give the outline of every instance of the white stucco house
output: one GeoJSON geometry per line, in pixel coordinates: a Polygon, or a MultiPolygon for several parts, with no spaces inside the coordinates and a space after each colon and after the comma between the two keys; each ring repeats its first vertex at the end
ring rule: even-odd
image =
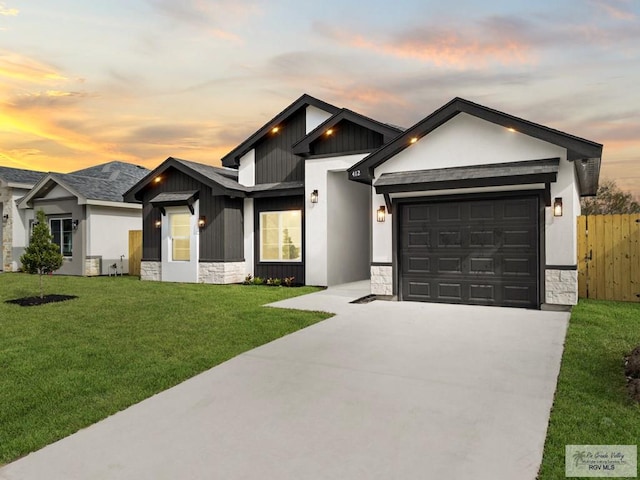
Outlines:
{"type": "Polygon", "coordinates": [[[268,278],[294,278],[296,283],[325,286],[371,278],[372,293],[402,301],[444,302],[534,308],[550,305],[574,305],[577,301],[576,218],[580,213],[580,196],[596,195],[603,146],[457,97],[405,131],[304,94],[221,159],[223,169],[171,157],[124,194],[125,201],[143,203],[143,280],[234,283],[248,274],[268,278]]]}
{"type": "Polygon", "coordinates": [[[119,161],[113,161],[66,174],[56,173],[44,174],[40,180],[18,200],[17,207],[27,221],[22,230],[28,239],[35,211],[40,209],[45,212],[54,243],[58,244],[64,257],[64,264],[55,274],[88,276],[103,275],[114,273],[128,273],[129,230],[142,230],[142,209],[140,203],[126,203],[122,194],[150,172],[142,167],[119,161]]]}

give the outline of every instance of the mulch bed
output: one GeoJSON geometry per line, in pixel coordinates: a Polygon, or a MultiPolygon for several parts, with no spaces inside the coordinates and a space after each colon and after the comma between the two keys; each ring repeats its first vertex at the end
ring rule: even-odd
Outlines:
{"type": "Polygon", "coordinates": [[[16,304],[23,307],[36,306],[45,304],[65,301],[77,298],[79,297],[72,295],[58,295],[52,294],[50,295],[46,295],[41,298],[40,296],[20,298],[20,299],[7,300],[5,303],[16,304]]]}
{"type": "Polygon", "coordinates": [[[625,358],[625,375],[627,376],[628,384],[628,390],[631,397],[634,401],[640,402],[640,344],[625,358]]]}

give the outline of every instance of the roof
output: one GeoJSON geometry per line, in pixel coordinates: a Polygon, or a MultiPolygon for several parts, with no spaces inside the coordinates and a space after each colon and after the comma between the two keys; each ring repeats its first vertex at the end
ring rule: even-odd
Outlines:
{"type": "Polygon", "coordinates": [[[47,173],[20,202],[23,205],[29,205],[34,200],[46,195],[57,184],[64,188],[79,199],[80,203],[85,203],[93,201],[124,203],[123,194],[149,172],[146,168],[122,162],[110,162],[67,174],[57,173],[47,173]]]}
{"type": "Polygon", "coordinates": [[[311,105],[333,114],[339,113],[340,109],[335,106],[318,99],[307,94],[303,95],[266,123],[261,128],[230,152],[222,158],[222,165],[226,167],[238,167],[240,158],[253,148],[272,128],[279,125],[301,108],[311,105]]]}
{"type": "Polygon", "coordinates": [[[238,174],[237,170],[212,166],[173,157],[169,157],[160,165],[132,186],[129,190],[124,193],[125,200],[133,202],[136,201],[142,201],[142,191],[157,177],[170,168],[174,168],[208,186],[214,190],[226,195],[244,197],[246,192],[246,188],[237,182],[238,174]]]}
{"type": "Polygon", "coordinates": [[[30,188],[33,186],[47,174],[45,172],[21,169],[0,166],[0,183],[5,183],[9,186],[15,187],[30,188]]]}
{"type": "Polygon", "coordinates": [[[344,120],[348,121],[381,134],[383,137],[383,143],[387,143],[404,131],[403,129],[383,123],[350,110],[343,108],[336,113],[313,130],[294,145],[292,151],[298,155],[308,156],[311,152],[311,144],[325,133],[329,128],[333,128],[339,123],[344,120]]]}
{"type": "Polygon", "coordinates": [[[559,165],[559,158],[537,160],[447,168],[404,172],[384,173],[373,183],[378,194],[383,194],[414,191],[434,190],[491,186],[548,183],[556,181],[559,165]]]}
{"type": "Polygon", "coordinates": [[[383,163],[411,145],[411,138],[420,138],[428,134],[460,113],[465,113],[539,139],[567,149],[567,159],[575,162],[580,187],[581,195],[595,195],[597,188],[603,146],[598,143],[581,138],[516,117],[457,97],[442,107],[420,121],[390,142],[356,164],[349,169],[349,178],[353,180],[371,184],[373,177],[373,170],[383,163]]]}

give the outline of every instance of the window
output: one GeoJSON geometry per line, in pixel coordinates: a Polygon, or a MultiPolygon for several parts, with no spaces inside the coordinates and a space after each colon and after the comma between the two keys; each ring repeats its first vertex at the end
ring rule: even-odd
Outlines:
{"type": "Polygon", "coordinates": [[[171,242],[172,240],[172,255],[171,260],[176,261],[190,261],[190,246],[191,242],[190,233],[190,225],[191,215],[188,213],[174,213],[169,215],[171,242]]]}
{"type": "Polygon", "coordinates": [[[73,252],[73,245],[72,238],[73,230],[71,218],[62,218],[58,219],[50,219],[50,228],[53,239],[52,241],[59,246],[61,252],[64,257],[71,257],[73,252]]]}
{"type": "Polygon", "coordinates": [[[300,209],[291,211],[269,212],[260,212],[260,261],[298,262],[302,262],[302,218],[300,209]]]}

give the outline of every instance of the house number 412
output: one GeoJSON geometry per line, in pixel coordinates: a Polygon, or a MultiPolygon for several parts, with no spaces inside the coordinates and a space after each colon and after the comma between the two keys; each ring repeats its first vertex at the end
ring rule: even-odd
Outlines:
{"type": "Polygon", "coordinates": [[[357,177],[361,176],[361,171],[359,170],[355,170],[351,172],[351,176],[353,177],[357,177]]]}

